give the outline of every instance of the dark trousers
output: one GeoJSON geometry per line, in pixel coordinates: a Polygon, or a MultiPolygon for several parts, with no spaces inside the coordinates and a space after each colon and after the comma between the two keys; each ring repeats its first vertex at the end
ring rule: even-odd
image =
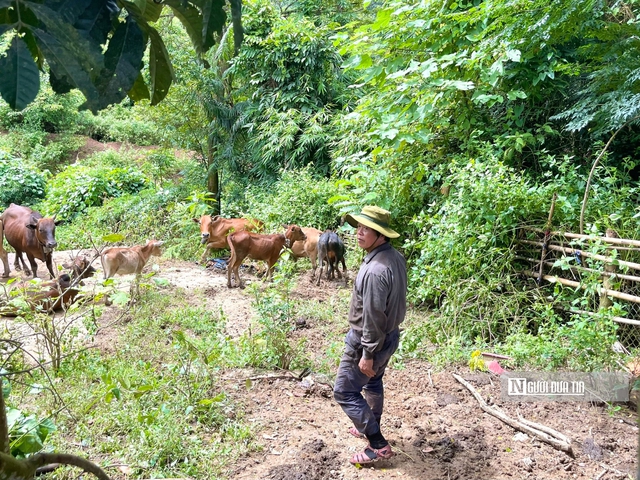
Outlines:
{"type": "Polygon", "coordinates": [[[367,436],[370,440],[380,436],[380,421],[383,409],[384,397],[382,379],[389,361],[399,344],[399,328],[387,335],[382,349],[375,353],[373,367],[376,376],[370,378],[361,372],[358,365],[362,356],[361,333],[353,330],[348,331],[345,341],[345,351],[341,359],[334,387],[334,398],[359,431],[367,436]]]}

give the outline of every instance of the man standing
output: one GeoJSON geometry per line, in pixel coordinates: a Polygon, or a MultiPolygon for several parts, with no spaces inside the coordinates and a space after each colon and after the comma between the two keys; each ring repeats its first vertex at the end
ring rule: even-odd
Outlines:
{"type": "Polygon", "coordinates": [[[406,262],[403,256],[390,245],[389,240],[400,236],[389,227],[390,212],[375,206],[365,206],[359,215],[346,215],[346,221],[357,230],[357,244],[367,252],[355,281],[350,306],[349,317],[350,329],[345,340],[345,350],[340,362],[334,388],[334,397],[355,426],[348,431],[351,435],[368,440],[369,445],[350,459],[351,464],[368,464],[380,459],[387,459],[393,456],[391,446],[381,433],[380,426],[384,397],[382,379],[389,361],[399,344],[399,325],[405,318],[407,282],[406,262]]]}

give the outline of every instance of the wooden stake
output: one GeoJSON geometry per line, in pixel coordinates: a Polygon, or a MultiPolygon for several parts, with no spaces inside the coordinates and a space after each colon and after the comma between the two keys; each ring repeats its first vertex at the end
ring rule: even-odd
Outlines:
{"type": "Polygon", "coordinates": [[[541,258],[539,266],[539,274],[537,280],[538,285],[541,285],[544,272],[543,267],[547,252],[547,246],[551,236],[552,219],[555,207],[557,197],[557,193],[554,193],[553,195],[550,209],[547,223],[545,227],[544,239],[542,247],[541,258]]]}

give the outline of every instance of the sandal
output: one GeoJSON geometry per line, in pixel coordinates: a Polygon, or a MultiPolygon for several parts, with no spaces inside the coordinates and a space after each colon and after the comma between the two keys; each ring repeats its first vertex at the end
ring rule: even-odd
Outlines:
{"type": "Polygon", "coordinates": [[[349,434],[355,437],[360,439],[364,439],[366,438],[364,434],[359,431],[356,427],[350,427],[348,431],[349,434]]]}
{"type": "Polygon", "coordinates": [[[362,464],[370,464],[378,460],[391,458],[394,454],[389,444],[384,447],[380,449],[373,449],[370,445],[366,447],[363,451],[356,454],[350,459],[350,463],[354,465],[362,464]]]}

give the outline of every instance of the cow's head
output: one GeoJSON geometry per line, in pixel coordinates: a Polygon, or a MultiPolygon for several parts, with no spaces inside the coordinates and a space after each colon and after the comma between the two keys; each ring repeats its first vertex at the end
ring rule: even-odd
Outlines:
{"type": "Polygon", "coordinates": [[[285,233],[285,237],[287,241],[288,247],[296,241],[306,241],[306,236],[300,227],[292,224],[293,225],[288,225],[287,229],[285,233]]]}
{"type": "Polygon", "coordinates": [[[193,221],[199,224],[200,228],[201,236],[201,244],[205,244],[208,243],[211,233],[212,229],[221,217],[217,215],[213,217],[209,215],[202,215],[200,219],[192,218],[193,221]]]}
{"type": "Polygon", "coordinates": [[[162,254],[161,247],[164,243],[164,241],[160,241],[153,239],[146,241],[146,245],[151,247],[151,255],[156,256],[161,256],[162,254]]]}
{"type": "Polygon", "coordinates": [[[91,277],[95,274],[96,270],[91,264],[91,260],[84,255],[80,255],[73,259],[72,263],[64,263],[63,266],[66,269],[71,271],[71,275],[75,284],[82,279],[91,277]]]}
{"type": "Polygon", "coordinates": [[[39,218],[35,215],[31,215],[29,223],[26,224],[26,227],[34,231],[37,241],[43,248],[45,254],[49,254],[57,245],[55,238],[55,226],[61,222],[55,220],[55,217],[51,217],[39,218]]]}

